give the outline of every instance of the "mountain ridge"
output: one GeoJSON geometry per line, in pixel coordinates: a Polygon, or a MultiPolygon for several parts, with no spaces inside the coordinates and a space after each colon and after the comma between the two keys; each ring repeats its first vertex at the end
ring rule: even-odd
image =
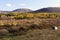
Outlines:
{"type": "Polygon", "coordinates": [[[37,13],[38,12],[47,12],[51,13],[49,12],[54,13],[60,13],[60,7],[49,7],[45,8],[39,9],[35,11],[32,11],[37,13]]]}
{"type": "Polygon", "coordinates": [[[29,12],[33,11],[33,10],[26,8],[19,8],[21,9],[16,9],[11,12],[29,12]]]}
{"type": "Polygon", "coordinates": [[[60,13],[60,7],[45,7],[47,8],[43,8],[36,10],[35,11],[27,8],[22,8],[16,9],[12,11],[6,11],[0,10],[0,13],[4,13],[13,12],[21,12],[25,13],[26,12],[37,13],[45,12],[54,13],[60,13]]]}

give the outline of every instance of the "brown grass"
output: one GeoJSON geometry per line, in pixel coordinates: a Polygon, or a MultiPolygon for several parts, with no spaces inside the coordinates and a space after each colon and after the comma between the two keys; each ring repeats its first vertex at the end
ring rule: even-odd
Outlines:
{"type": "Polygon", "coordinates": [[[4,34],[3,37],[0,35],[1,39],[0,37],[0,40],[60,40],[60,19],[42,19],[37,18],[33,19],[27,19],[13,20],[0,20],[0,22],[4,22],[2,23],[6,24],[10,23],[15,22],[19,24],[16,26],[8,26],[10,25],[6,26],[6,25],[2,27],[1,25],[0,28],[0,34],[3,34],[4,34]],[[53,26],[57,26],[58,28],[58,30],[53,30],[52,28],[53,26]],[[9,35],[6,35],[7,34],[9,35]],[[7,36],[4,36],[5,35],[7,36]],[[14,35],[14,36],[13,37],[13,35],[14,35]]]}

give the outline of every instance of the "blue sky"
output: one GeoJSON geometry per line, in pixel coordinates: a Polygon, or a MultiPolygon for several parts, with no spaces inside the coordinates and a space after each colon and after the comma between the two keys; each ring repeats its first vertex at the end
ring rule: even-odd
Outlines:
{"type": "Polygon", "coordinates": [[[46,7],[60,7],[60,0],[0,0],[0,10],[4,10],[11,11],[15,9],[22,8],[28,8],[34,10],[35,10],[46,7]]]}

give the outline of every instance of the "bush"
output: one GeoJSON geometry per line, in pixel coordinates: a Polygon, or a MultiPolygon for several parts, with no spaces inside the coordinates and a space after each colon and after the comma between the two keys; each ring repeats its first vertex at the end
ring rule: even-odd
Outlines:
{"type": "Polygon", "coordinates": [[[9,33],[7,29],[0,29],[0,36],[3,36],[8,34],[9,33]]]}
{"type": "Polygon", "coordinates": [[[0,26],[4,26],[4,23],[2,22],[0,22],[0,26]]]}

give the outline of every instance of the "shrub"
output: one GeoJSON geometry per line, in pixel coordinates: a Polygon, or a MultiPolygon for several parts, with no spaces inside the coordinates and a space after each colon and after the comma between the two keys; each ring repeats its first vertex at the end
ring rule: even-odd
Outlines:
{"type": "Polygon", "coordinates": [[[13,22],[9,25],[16,26],[17,26],[17,23],[15,22],[13,22]]]}
{"type": "Polygon", "coordinates": [[[3,36],[8,34],[9,33],[7,29],[0,29],[0,36],[3,36]]]}
{"type": "Polygon", "coordinates": [[[4,26],[4,23],[2,22],[0,22],[0,26],[4,26]]]}

